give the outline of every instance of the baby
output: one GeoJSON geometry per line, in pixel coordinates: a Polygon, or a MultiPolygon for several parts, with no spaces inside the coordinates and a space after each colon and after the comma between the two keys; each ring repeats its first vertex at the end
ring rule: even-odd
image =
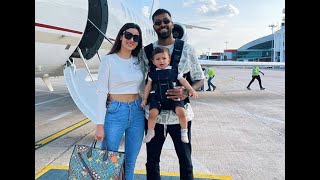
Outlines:
{"type": "Polygon", "coordinates": [[[183,76],[183,72],[178,74],[178,66],[174,67],[170,65],[170,53],[168,48],[164,47],[156,47],[152,54],[152,62],[157,68],[150,68],[147,84],[146,83],[143,99],[141,106],[144,107],[146,106],[148,98],[150,94],[150,103],[147,134],[143,140],[143,142],[148,143],[155,135],[154,129],[156,124],[156,120],[159,113],[163,110],[173,110],[177,114],[181,128],[181,140],[185,143],[189,143],[188,134],[186,113],[184,107],[184,101],[179,100],[175,101],[168,99],[165,94],[168,89],[172,89],[176,85],[174,85],[177,80],[187,89],[189,90],[189,95],[196,98],[199,97],[197,93],[183,76]]]}

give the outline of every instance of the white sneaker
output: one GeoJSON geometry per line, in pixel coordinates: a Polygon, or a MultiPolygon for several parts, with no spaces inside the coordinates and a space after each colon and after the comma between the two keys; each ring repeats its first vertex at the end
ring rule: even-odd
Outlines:
{"type": "Polygon", "coordinates": [[[188,134],[188,129],[181,129],[181,138],[182,142],[187,143],[189,143],[188,134]]]}
{"type": "Polygon", "coordinates": [[[150,142],[151,140],[155,135],[155,130],[149,130],[148,128],[147,133],[148,134],[144,137],[143,142],[146,143],[150,142]]]}

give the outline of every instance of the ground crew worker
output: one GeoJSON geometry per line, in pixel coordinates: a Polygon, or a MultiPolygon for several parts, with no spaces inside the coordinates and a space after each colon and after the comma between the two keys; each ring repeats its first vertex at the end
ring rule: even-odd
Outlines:
{"type": "Polygon", "coordinates": [[[208,79],[207,83],[208,85],[208,89],[205,91],[211,91],[211,87],[212,85],[212,90],[213,92],[216,88],[216,85],[215,87],[211,81],[214,77],[215,75],[215,70],[214,72],[213,68],[208,68],[207,75],[208,79]]]}
{"type": "Polygon", "coordinates": [[[258,66],[254,66],[252,70],[252,78],[250,82],[247,87],[248,90],[252,90],[250,88],[250,86],[255,79],[257,79],[259,83],[260,89],[260,90],[264,90],[266,88],[262,87],[261,80],[259,73],[259,72],[263,74],[263,75],[265,74],[261,71],[260,71],[258,66]]]}

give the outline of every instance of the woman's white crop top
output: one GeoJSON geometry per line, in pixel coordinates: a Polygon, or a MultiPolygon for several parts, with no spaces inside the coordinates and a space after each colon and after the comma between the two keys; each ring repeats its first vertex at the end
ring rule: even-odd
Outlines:
{"type": "Polygon", "coordinates": [[[99,67],[97,85],[99,90],[98,93],[98,98],[99,100],[97,116],[98,120],[98,124],[103,124],[104,122],[106,108],[105,106],[107,94],[135,94],[142,93],[144,89],[144,69],[143,65],[144,65],[142,61],[139,62],[137,58],[132,56],[128,59],[124,59],[120,57],[115,53],[104,56],[101,60],[101,62],[99,67]]]}

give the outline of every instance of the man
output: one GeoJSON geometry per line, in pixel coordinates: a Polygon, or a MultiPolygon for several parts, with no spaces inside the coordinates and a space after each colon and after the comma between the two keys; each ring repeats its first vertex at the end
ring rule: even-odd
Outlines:
{"type": "Polygon", "coordinates": [[[212,90],[213,92],[216,88],[216,85],[215,87],[211,81],[214,77],[215,76],[215,72],[214,72],[213,68],[208,68],[207,74],[208,78],[207,82],[208,86],[208,89],[205,91],[211,91],[211,87],[212,85],[212,90]]]}
{"type": "MultiPolygon", "coordinates": [[[[180,86],[179,86],[174,89],[169,89],[167,92],[167,97],[174,100],[180,99],[186,101],[185,107],[188,123],[188,133],[189,143],[185,143],[181,141],[181,137],[179,121],[176,114],[172,111],[166,110],[161,111],[157,118],[157,123],[155,127],[155,135],[151,141],[146,144],[147,148],[147,160],[146,167],[148,180],[160,180],[160,168],[159,164],[161,151],[167,135],[169,133],[173,141],[179,161],[180,169],[180,179],[187,180],[193,179],[193,169],[191,157],[191,121],[194,116],[191,106],[188,99],[188,94],[187,90],[180,86]]],[[[178,65],[179,72],[187,74],[186,78],[195,90],[200,88],[203,85],[205,77],[197,58],[196,52],[192,46],[184,42],[183,48],[179,64],[178,65]]],[[[158,46],[163,46],[169,49],[171,55],[174,48],[174,44],[175,40],[172,33],[173,25],[170,12],[164,9],[159,9],[153,13],[152,19],[154,24],[153,27],[158,36],[158,41],[152,43],[154,48],[158,46]]],[[[141,55],[147,65],[149,62],[144,50],[141,55]]],[[[147,105],[146,112],[146,119],[148,116],[149,110],[147,105]]]]}
{"type": "Polygon", "coordinates": [[[259,83],[260,89],[260,90],[264,90],[266,88],[262,87],[261,79],[259,73],[259,72],[263,74],[263,75],[265,74],[261,71],[260,71],[258,66],[254,66],[252,70],[252,78],[250,82],[247,87],[248,90],[251,90],[250,86],[255,79],[257,79],[259,83]]]}

